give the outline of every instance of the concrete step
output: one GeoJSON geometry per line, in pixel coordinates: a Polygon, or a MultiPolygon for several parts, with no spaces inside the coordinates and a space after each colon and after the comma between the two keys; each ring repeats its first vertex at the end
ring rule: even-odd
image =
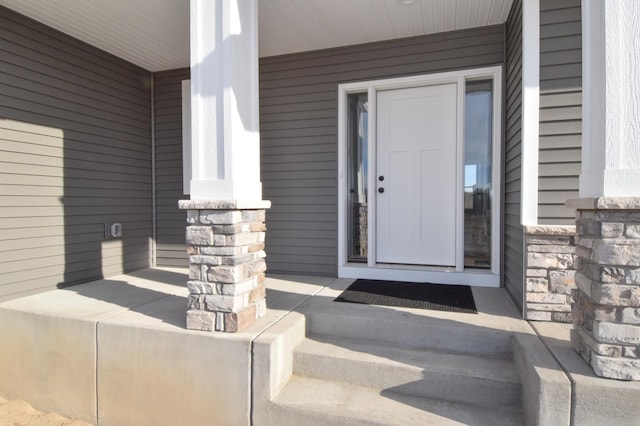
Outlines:
{"type": "Polygon", "coordinates": [[[521,413],[511,411],[409,396],[377,389],[304,377],[293,376],[286,387],[275,398],[268,417],[254,418],[254,424],[259,425],[265,424],[314,426],[315,425],[434,425],[523,425],[524,421],[521,413]]]}
{"type": "Polygon", "coordinates": [[[308,307],[306,314],[309,334],[351,339],[377,341],[405,348],[430,348],[461,353],[510,355],[512,350],[512,332],[476,324],[477,316],[473,314],[457,314],[459,319],[462,315],[465,321],[442,318],[426,318],[409,312],[364,305],[341,303],[324,303],[308,307]]]}
{"type": "Polygon", "coordinates": [[[400,394],[495,407],[509,407],[518,411],[521,403],[521,384],[517,371],[509,358],[501,355],[481,355],[447,352],[431,349],[409,349],[385,343],[323,336],[311,336],[300,343],[294,352],[293,371],[295,375],[376,388],[400,394]]]}

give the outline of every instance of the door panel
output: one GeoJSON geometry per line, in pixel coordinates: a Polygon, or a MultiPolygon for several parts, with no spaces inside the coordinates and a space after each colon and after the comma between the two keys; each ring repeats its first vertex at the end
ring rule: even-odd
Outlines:
{"type": "Polygon", "coordinates": [[[456,254],[456,188],[457,84],[442,85],[380,91],[377,96],[377,176],[385,179],[376,181],[378,185],[377,202],[377,262],[386,263],[455,266],[456,254]]]}

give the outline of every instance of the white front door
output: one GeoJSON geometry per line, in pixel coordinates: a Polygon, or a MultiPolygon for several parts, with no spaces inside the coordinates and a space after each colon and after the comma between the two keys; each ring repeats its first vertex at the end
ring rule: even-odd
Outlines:
{"type": "Polygon", "coordinates": [[[377,106],[376,223],[376,259],[378,263],[408,264],[446,266],[456,266],[456,241],[457,157],[457,83],[377,91],[377,106]]]}

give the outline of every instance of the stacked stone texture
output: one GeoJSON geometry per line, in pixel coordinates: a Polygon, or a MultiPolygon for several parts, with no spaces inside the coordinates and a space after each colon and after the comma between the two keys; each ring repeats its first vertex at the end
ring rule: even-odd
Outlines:
{"type": "Polygon", "coordinates": [[[265,264],[265,210],[188,209],[187,214],[187,227],[186,236],[190,265],[188,287],[190,294],[188,298],[187,328],[197,330],[235,332],[244,329],[266,313],[265,264]]]}
{"type": "Polygon", "coordinates": [[[526,302],[525,319],[532,320],[550,321],[571,323],[571,293],[575,286],[575,226],[529,226],[525,228],[526,273],[525,294],[526,302]]]}
{"type": "Polygon", "coordinates": [[[596,374],[605,377],[628,380],[640,380],[640,210],[579,210],[577,214],[577,245],[578,267],[572,312],[574,326],[571,337],[574,348],[593,368],[596,374]]]}

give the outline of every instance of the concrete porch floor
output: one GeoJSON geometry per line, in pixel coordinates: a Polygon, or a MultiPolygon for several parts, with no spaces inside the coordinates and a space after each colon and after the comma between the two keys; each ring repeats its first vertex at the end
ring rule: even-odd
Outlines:
{"type": "Polygon", "coordinates": [[[186,287],[187,273],[185,269],[158,267],[1,303],[0,311],[0,395],[6,398],[21,398],[40,409],[102,425],[185,424],[249,425],[264,413],[266,400],[272,397],[286,380],[294,329],[304,329],[305,315],[322,323],[322,315],[331,315],[348,308],[353,315],[375,314],[375,321],[380,324],[391,323],[397,319],[479,328],[512,333],[516,342],[514,352],[523,384],[524,405],[531,423],[542,423],[546,419],[557,419],[553,424],[640,424],[640,383],[614,381],[596,378],[569,346],[568,333],[570,326],[538,323],[532,326],[519,318],[518,311],[503,289],[473,288],[479,315],[337,303],[331,301],[353,280],[303,276],[269,276],[267,280],[268,314],[243,332],[233,334],[190,331],[185,328],[186,287]]]}

